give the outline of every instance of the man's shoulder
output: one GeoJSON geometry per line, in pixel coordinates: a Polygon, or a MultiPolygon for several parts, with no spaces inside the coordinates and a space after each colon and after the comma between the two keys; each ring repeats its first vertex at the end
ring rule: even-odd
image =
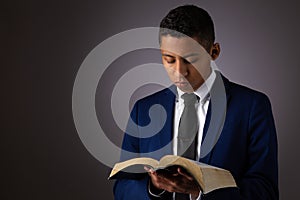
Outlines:
{"type": "Polygon", "coordinates": [[[267,100],[269,99],[267,95],[266,94],[262,92],[244,85],[237,83],[233,82],[222,76],[225,87],[226,93],[232,97],[230,98],[235,98],[241,100],[241,101],[254,100],[263,99],[267,100]]]}

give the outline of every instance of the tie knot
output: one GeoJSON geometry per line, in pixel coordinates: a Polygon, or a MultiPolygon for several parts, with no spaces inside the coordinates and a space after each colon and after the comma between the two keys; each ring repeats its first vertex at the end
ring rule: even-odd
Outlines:
{"type": "Polygon", "coordinates": [[[185,93],[180,97],[184,100],[184,104],[186,105],[195,104],[197,100],[197,96],[193,93],[185,93]]]}

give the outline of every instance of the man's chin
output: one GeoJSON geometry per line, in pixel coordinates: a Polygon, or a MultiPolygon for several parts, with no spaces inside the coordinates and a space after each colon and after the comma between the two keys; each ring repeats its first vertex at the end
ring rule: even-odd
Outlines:
{"type": "Polygon", "coordinates": [[[193,88],[190,86],[184,86],[178,85],[176,84],[177,87],[182,91],[186,93],[190,93],[194,92],[193,88]]]}

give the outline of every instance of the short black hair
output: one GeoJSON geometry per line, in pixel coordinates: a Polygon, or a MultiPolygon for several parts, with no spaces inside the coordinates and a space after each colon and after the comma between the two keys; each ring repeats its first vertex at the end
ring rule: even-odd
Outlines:
{"type": "Polygon", "coordinates": [[[160,24],[159,40],[161,43],[161,36],[170,35],[176,37],[181,37],[185,35],[190,37],[197,37],[201,45],[208,51],[213,44],[215,40],[214,24],[210,16],[207,11],[194,5],[183,5],[171,10],[162,20],[160,24]],[[184,35],[178,34],[178,32],[184,34],[184,35]]]}

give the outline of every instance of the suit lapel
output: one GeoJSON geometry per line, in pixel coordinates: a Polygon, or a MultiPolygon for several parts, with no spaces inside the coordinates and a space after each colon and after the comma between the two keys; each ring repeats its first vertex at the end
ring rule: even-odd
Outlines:
{"type": "MultiPolygon", "coordinates": [[[[161,131],[159,135],[159,140],[155,142],[159,142],[159,146],[162,147],[166,147],[164,152],[162,153],[165,154],[173,154],[172,144],[173,136],[173,129],[174,111],[175,101],[177,92],[176,88],[177,87],[173,85],[166,90],[165,89],[164,95],[160,96],[163,98],[159,98],[159,104],[163,106],[167,114],[167,118],[165,124],[161,124],[159,125],[163,125],[163,129],[161,131]],[[169,144],[166,146],[164,145],[169,144]]],[[[161,122],[164,120],[160,120],[161,122]]],[[[160,111],[163,112],[163,110],[160,111]]]]}
{"type": "Polygon", "coordinates": [[[203,131],[203,135],[201,145],[201,155],[199,161],[209,164],[212,162],[213,156],[212,158],[214,148],[213,148],[219,139],[222,132],[223,126],[225,122],[227,104],[229,101],[230,96],[229,93],[229,81],[223,76],[222,76],[220,72],[216,71],[216,78],[214,84],[211,89],[211,98],[206,117],[206,119],[203,131]],[[221,95],[226,95],[225,98],[221,95]],[[225,92],[227,94],[224,94],[224,90],[225,92]]]}

